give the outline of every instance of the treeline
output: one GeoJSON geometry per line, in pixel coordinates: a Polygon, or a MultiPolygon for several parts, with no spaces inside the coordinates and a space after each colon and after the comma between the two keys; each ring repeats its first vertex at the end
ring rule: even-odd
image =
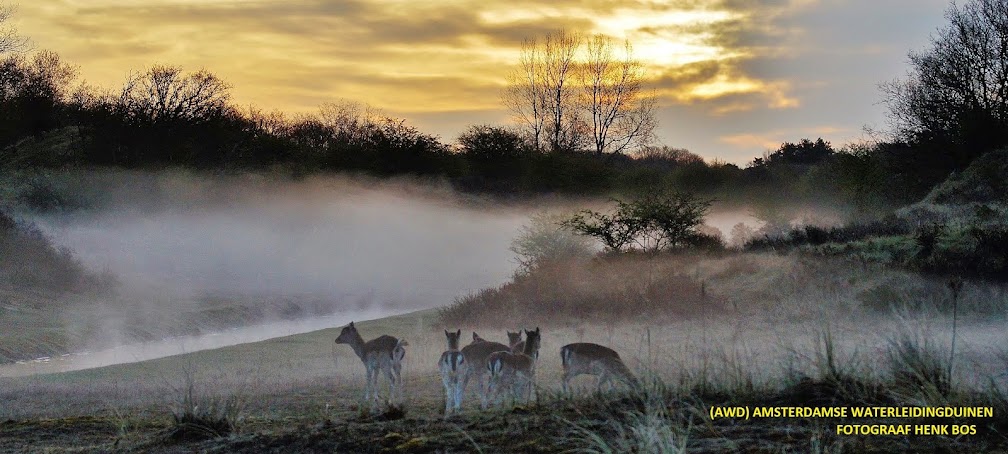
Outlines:
{"type": "Polygon", "coordinates": [[[462,190],[513,193],[560,192],[586,194],[634,193],[660,187],[693,192],[709,197],[746,203],[777,202],[853,203],[865,214],[915,201],[967,160],[950,157],[936,146],[908,141],[847,147],[837,150],[823,139],[784,144],[743,168],[726,162],[707,162],[689,151],[656,145],[625,153],[605,153],[577,148],[544,150],[515,129],[490,125],[473,125],[452,144],[393,118],[354,103],[325,104],[314,114],[293,116],[234,105],[228,83],[206,70],[187,72],[172,66],[157,66],[132,74],[119,89],[102,89],[78,82],[76,68],[51,52],[44,51],[29,55],[9,55],[0,62],[0,166],[7,168],[81,166],[110,166],[128,168],[159,168],[169,166],[228,171],[282,170],[296,174],[341,171],[387,176],[408,174],[444,178],[462,190]]]}

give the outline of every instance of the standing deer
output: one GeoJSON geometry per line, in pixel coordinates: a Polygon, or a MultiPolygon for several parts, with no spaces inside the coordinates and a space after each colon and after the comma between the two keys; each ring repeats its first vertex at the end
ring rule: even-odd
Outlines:
{"type": "Polygon", "coordinates": [[[454,333],[445,330],[447,342],[447,350],[442,353],[439,362],[439,366],[445,391],[445,417],[447,418],[453,411],[458,412],[461,408],[463,386],[462,385],[462,376],[464,372],[465,359],[463,355],[459,350],[459,342],[461,335],[461,329],[454,333]]]}
{"type": "Polygon", "coordinates": [[[603,384],[608,384],[612,389],[612,380],[616,379],[635,387],[640,385],[639,381],[622,361],[617,352],[607,347],[592,343],[573,343],[561,347],[561,355],[563,371],[562,388],[564,393],[569,392],[569,381],[579,375],[585,374],[598,376],[597,390],[601,392],[603,384]]]}
{"type": "Polygon", "coordinates": [[[525,330],[526,339],[523,345],[523,350],[519,353],[514,353],[510,351],[492,353],[487,360],[486,366],[490,375],[490,389],[492,394],[499,395],[502,387],[509,388],[516,401],[520,400],[529,401],[534,387],[535,367],[541,342],[541,335],[538,327],[533,331],[525,330]]]}
{"type": "Polygon", "coordinates": [[[372,401],[373,406],[377,406],[378,400],[377,378],[380,371],[384,372],[389,381],[389,404],[395,403],[398,393],[398,402],[402,402],[401,362],[405,355],[405,348],[409,344],[405,341],[389,335],[383,335],[369,341],[365,342],[351,321],[348,326],[344,327],[335,341],[336,344],[348,344],[363,363],[366,369],[366,378],[365,401],[372,401]]]}
{"type": "Polygon", "coordinates": [[[522,339],[522,333],[520,329],[518,332],[507,332],[508,340],[509,345],[513,353],[518,353],[523,351],[525,343],[522,339]]]}
{"type": "Polygon", "coordinates": [[[470,380],[475,379],[479,387],[477,391],[481,399],[481,408],[486,409],[488,405],[488,390],[486,386],[486,379],[487,373],[486,362],[490,355],[496,352],[510,351],[509,346],[500,343],[485,340],[480,337],[474,332],[473,335],[473,342],[463,348],[461,352],[465,360],[465,364],[462,384],[463,392],[467,387],[470,380]]]}

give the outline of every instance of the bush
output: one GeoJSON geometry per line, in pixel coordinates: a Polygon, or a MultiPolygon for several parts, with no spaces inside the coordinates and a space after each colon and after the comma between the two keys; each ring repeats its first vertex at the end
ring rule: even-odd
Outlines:
{"type": "Polygon", "coordinates": [[[550,262],[590,257],[594,252],[591,242],[586,238],[576,234],[563,224],[564,217],[560,215],[553,215],[542,213],[532,217],[529,224],[522,227],[518,235],[511,243],[510,250],[516,254],[516,259],[520,267],[519,272],[528,273],[550,262]]]}
{"type": "Polygon", "coordinates": [[[692,194],[675,192],[667,193],[648,194],[641,198],[629,202],[613,199],[617,206],[611,214],[600,213],[590,210],[584,210],[563,223],[579,234],[593,237],[602,242],[609,251],[618,252],[630,250],[655,251],[680,249],[692,246],[710,247],[714,243],[720,243],[720,240],[710,235],[702,235],[698,230],[712,201],[699,199],[692,194]]]}

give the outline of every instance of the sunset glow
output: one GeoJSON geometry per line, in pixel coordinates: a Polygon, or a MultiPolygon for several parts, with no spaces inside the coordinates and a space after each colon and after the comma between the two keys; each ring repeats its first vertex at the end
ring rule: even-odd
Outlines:
{"type": "Polygon", "coordinates": [[[562,28],[583,33],[599,33],[631,41],[635,56],[647,64],[648,85],[660,95],[660,139],[670,145],[690,148],[703,155],[742,162],[765,151],[752,145],[740,146],[724,138],[743,136],[773,137],[771,141],[795,140],[826,127],[839,132],[832,141],[855,139],[862,125],[880,122],[882,112],[877,103],[876,83],[899,75],[906,52],[925,43],[947,3],[941,0],[888,2],[883,6],[861,1],[844,6],[812,1],[759,2],[627,1],[513,2],[490,4],[468,0],[444,2],[414,2],[383,0],[269,2],[257,0],[47,0],[21,3],[13,22],[37,49],[51,49],[79,67],[82,78],[93,85],[118,88],[129,73],[159,63],[208,69],[231,83],[234,102],[293,113],[313,111],[322,103],[343,98],[368,103],[450,140],[471,123],[508,121],[499,97],[507,75],[516,62],[522,40],[562,28]],[[898,16],[910,4],[925,20],[894,22],[890,28],[854,29],[851,24],[865,14],[898,16]],[[832,113],[820,112],[825,102],[831,105],[832,113]],[[765,122],[768,116],[778,119],[772,127],[765,122]]]}

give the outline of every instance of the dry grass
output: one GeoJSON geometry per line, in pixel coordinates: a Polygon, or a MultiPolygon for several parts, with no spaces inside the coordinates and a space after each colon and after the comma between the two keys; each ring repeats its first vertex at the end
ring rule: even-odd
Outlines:
{"type": "MultiPolygon", "coordinates": [[[[843,262],[820,262],[775,255],[737,255],[689,261],[683,257],[637,257],[616,263],[609,271],[657,270],[650,279],[660,281],[664,273],[680,273],[701,284],[719,304],[719,312],[702,310],[688,318],[611,321],[603,318],[543,323],[543,342],[537,373],[540,403],[512,410],[480,412],[470,389],[461,417],[441,423],[442,389],[436,363],[444,347],[443,329],[462,328],[467,339],[475,329],[486,339],[505,341],[505,331],[523,327],[489,318],[445,326],[433,310],[357,324],[366,339],[386,332],[410,341],[404,366],[405,410],[389,422],[361,410],[365,370],[349,348],[332,344],[338,328],[142,362],[67,373],[0,379],[0,420],[99,416],[126,422],[118,432],[143,433],[136,421],[162,421],[159,431],[170,425],[170,409],[179,395],[170,384],[184,382],[187,364],[193,364],[205,397],[220,402],[239,394],[246,404],[233,434],[228,449],[275,449],[285,439],[255,435],[296,426],[290,438],[319,437],[346,451],[358,445],[338,444],[332,436],[351,436],[363,446],[436,446],[454,446],[457,450],[498,449],[510,440],[506,431],[542,427],[550,433],[545,439],[522,431],[531,451],[567,448],[591,452],[619,452],[627,450],[724,450],[773,446],[796,450],[870,449],[863,441],[830,438],[820,422],[798,420],[783,428],[748,425],[726,427],[704,419],[702,409],[711,404],[775,403],[800,404],[988,404],[1006,410],[1008,343],[1002,329],[1006,301],[1001,287],[973,282],[967,284],[959,304],[964,313],[956,340],[955,367],[950,377],[932,374],[947,369],[950,320],[940,292],[945,288],[918,276],[843,262]],[[640,393],[624,392],[571,400],[558,394],[561,369],[558,351],[562,345],[580,340],[611,345],[651,388],[640,393]],[[871,289],[892,288],[898,299],[917,299],[915,304],[878,304],[871,289]],[[934,393],[921,384],[934,383],[934,393]],[[396,440],[382,438],[394,431],[396,440]]],[[[576,395],[587,397],[594,384],[590,376],[575,380],[576,395]]],[[[989,438],[978,437],[968,443],[989,443],[989,438]]]]}

